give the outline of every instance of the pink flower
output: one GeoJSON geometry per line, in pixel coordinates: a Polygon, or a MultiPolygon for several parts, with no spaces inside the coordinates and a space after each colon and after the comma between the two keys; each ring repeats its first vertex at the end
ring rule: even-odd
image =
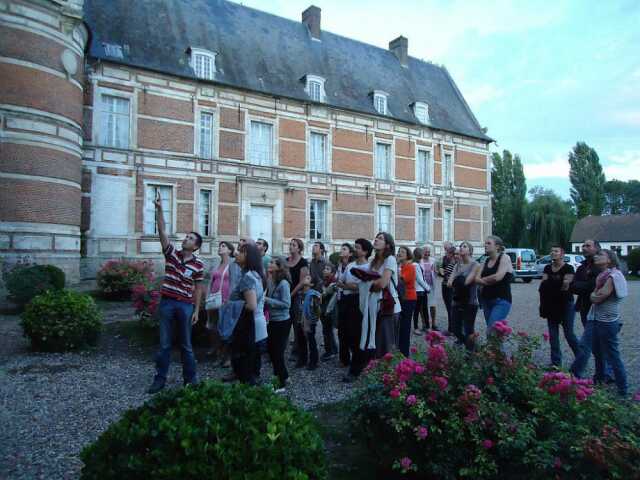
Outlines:
{"type": "Polygon", "coordinates": [[[425,340],[431,345],[437,345],[442,343],[446,340],[443,334],[436,330],[430,330],[425,336],[425,340]]]}
{"type": "Polygon", "coordinates": [[[415,352],[416,354],[418,350],[417,349],[415,346],[411,346],[413,347],[410,347],[410,352],[415,354],[415,352]]]}
{"type": "Polygon", "coordinates": [[[554,468],[559,469],[562,467],[562,462],[560,458],[559,457],[555,457],[554,462],[554,468]]]}
{"type": "Polygon", "coordinates": [[[382,379],[384,384],[387,385],[392,382],[392,376],[389,374],[385,373],[384,375],[383,373],[382,379]]]}
{"type": "Polygon", "coordinates": [[[400,392],[399,390],[394,388],[390,392],[390,396],[395,399],[399,397],[400,396],[400,392]]]}
{"type": "Polygon", "coordinates": [[[413,462],[412,461],[409,457],[403,457],[400,461],[400,465],[402,469],[406,471],[406,470],[410,469],[413,462]]]}
{"type": "Polygon", "coordinates": [[[393,354],[389,352],[383,356],[384,361],[390,362],[393,358],[393,354]]]}
{"type": "Polygon", "coordinates": [[[548,342],[550,337],[548,332],[544,332],[543,335],[544,341],[547,342],[548,342]]]}
{"type": "Polygon", "coordinates": [[[489,376],[486,380],[486,384],[489,385],[493,385],[494,383],[494,378],[491,376],[489,376]]]}
{"type": "Polygon", "coordinates": [[[633,398],[633,402],[634,401],[640,402],[640,391],[638,391],[634,394],[633,398]]]}
{"type": "Polygon", "coordinates": [[[505,337],[511,334],[513,330],[508,325],[506,320],[502,320],[497,322],[493,325],[493,329],[496,334],[500,337],[505,337]]]}
{"type": "Polygon", "coordinates": [[[448,385],[448,381],[446,377],[436,376],[434,376],[433,379],[436,384],[437,384],[438,388],[442,391],[446,389],[448,385]]]}
{"type": "Polygon", "coordinates": [[[528,338],[528,336],[529,336],[527,332],[522,331],[518,331],[517,334],[519,336],[523,338],[528,338]]]}
{"type": "Polygon", "coordinates": [[[413,395],[408,395],[406,399],[406,403],[408,406],[412,406],[416,404],[417,403],[417,399],[415,395],[411,394],[413,395]]]}
{"type": "Polygon", "coordinates": [[[419,438],[417,439],[424,440],[428,435],[428,429],[424,426],[419,426],[416,431],[416,436],[419,438]]]}
{"type": "Polygon", "coordinates": [[[424,366],[420,365],[416,365],[414,369],[414,372],[417,374],[423,374],[425,371],[426,370],[424,366]]]}
{"type": "Polygon", "coordinates": [[[486,439],[482,441],[482,445],[486,450],[490,449],[494,446],[494,442],[493,441],[489,439],[486,439]]]}

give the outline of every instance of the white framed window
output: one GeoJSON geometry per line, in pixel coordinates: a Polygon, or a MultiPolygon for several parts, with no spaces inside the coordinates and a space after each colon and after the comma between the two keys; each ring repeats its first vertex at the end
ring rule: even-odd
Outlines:
{"type": "Polygon", "coordinates": [[[273,165],[273,124],[262,122],[252,120],[250,124],[250,162],[257,165],[263,165],[268,166],[273,165]]]}
{"type": "Polygon", "coordinates": [[[443,215],[443,223],[442,227],[443,235],[443,241],[453,241],[452,235],[453,233],[453,215],[451,209],[445,209],[443,215]]]}
{"type": "Polygon", "coordinates": [[[416,168],[416,180],[418,184],[426,186],[430,184],[431,166],[431,153],[429,150],[417,149],[416,168]]]}
{"type": "Polygon", "coordinates": [[[199,127],[199,145],[198,150],[200,158],[211,159],[213,158],[214,120],[214,114],[211,112],[200,112],[199,127]]]}
{"type": "Polygon", "coordinates": [[[452,186],[453,182],[453,154],[445,152],[443,162],[443,185],[447,187],[452,186]]]}
{"type": "Polygon", "coordinates": [[[416,239],[418,242],[423,243],[431,240],[431,208],[418,208],[417,223],[416,239]]]}
{"type": "Polygon", "coordinates": [[[377,227],[378,232],[386,232],[391,233],[391,205],[377,205],[377,227]]]}
{"type": "Polygon", "coordinates": [[[199,192],[198,211],[198,232],[204,237],[208,237],[212,235],[212,208],[211,204],[212,198],[212,190],[201,189],[199,192]]]}
{"type": "Polygon", "coordinates": [[[100,99],[100,122],[98,132],[98,139],[101,146],[120,148],[124,149],[129,148],[130,142],[130,118],[131,112],[129,99],[114,95],[108,94],[101,94],[100,99]]]}
{"type": "Polygon", "coordinates": [[[390,144],[378,142],[375,149],[375,178],[383,180],[391,180],[391,146],[390,144]]]}
{"type": "Polygon", "coordinates": [[[310,199],[309,218],[309,240],[326,240],[327,236],[327,224],[326,220],[327,208],[327,200],[310,199]]]}
{"type": "Polygon", "coordinates": [[[382,115],[387,115],[388,113],[387,102],[388,96],[386,93],[379,91],[374,91],[373,98],[374,107],[377,112],[382,115]]]}
{"type": "Polygon", "coordinates": [[[421,102],[414,102],[414,114],[420,123],[424,124],[428,124],[430,120],[429,115],[429,109],[428,104],[421,102]]]}
{"type": "Polygon", "coordinates": [[[328,172],[327,149],[327,141],[328,135],[316,132],[311,132],[309,136],[309,170],[316,172],[328,172]]]}
{"type": "Polygon", "coordinates": [[[168,185],[146,184],[145,189],[144,222],[144,234],[155,235],[158,233],[155,218],[155,208],[154,201],[158,194],[160,195],[166,231],[170,236],[173,232],[173,187],[168,185]]]}
{"type": "Polygon", "coordinates": [[[322,77],[315,75],[306,75],[306,83],[305,90],[308,95],[312,101],[319,102],[324,102],[326,97],[324,85],[326,80],[322,77]]]}
{"type": "Polygon", "coordinates": [[[196,48],[191,48],[191,59],[190,64],[197,78],[208,80],[213,80],[216,71],[215,64],[216,53],[204,49],[196,48]]]}

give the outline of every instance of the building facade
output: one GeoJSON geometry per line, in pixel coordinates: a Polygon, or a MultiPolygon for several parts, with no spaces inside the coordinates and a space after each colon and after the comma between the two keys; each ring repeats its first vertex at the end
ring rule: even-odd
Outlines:
{"type": "Polygon", "coordinates": [[[294,22],[222,0],[203,2],[99,0],[82,2],[24,0],[0,4],[0,45],[15,45],[14,50],[2,54],[0,66],[16,85],[0,84],[0,142],[2,197],[0,208],[0,249],[7,260],[31,257],[39,263],[53,259],[74,279],[92,276],[105,260],[118,257],[151,258],[160,256],[152,199],[160,194],[170,235],[176,239],[194,229],[204,236],[203,256],[214,256],[219,240],[237,241],[240,236],[267,238],[274,253],[285,253],[290,238],[324,242],[330,251],[358,237],[372,238],[378,230],[391,232],[399,245],[433,244],[438,251],[444,241],[469,240],[479,247],[491,228],[490,159],[487,138],[445,68],[408,57],[408,41],[400,36],[384,50],[320,30],[320,10],[312,6],[302,14],[302,22],[294,22]],[[54,36],[57,50],[38,58],[20,59],[54,36]],[[59,18],[60,33],[54,35],[44,19],[34,18],[46,12],[59,18]],[[70,74],[61,59],[65,48],[71,51],[79,66],[70,74]],[[47,34],[31,37],[38,28],[47,34]]]}
{"type": "Polygon", "coordinates": [[[640,249],[640,214],[629,214],[627,215],[618,215],[588,216],[578,220],[573,229],[571,237],[571,248],[574,253],[579,253],[583,242],[588,239],[597,240],[603,249],[608,249],[616,251],[619,255],[625,257],[629,255],[632,250],[640,249]]]}

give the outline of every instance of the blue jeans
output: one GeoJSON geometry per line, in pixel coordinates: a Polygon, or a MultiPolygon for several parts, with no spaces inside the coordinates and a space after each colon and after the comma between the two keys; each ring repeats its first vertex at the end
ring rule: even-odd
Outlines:
{"type": "Polygon", "coordinates": [[[628,387],[626,371],[620,355],[618,335],[620,328],[619,322],[606,322],[594,321],[594,334],[593,341],[596,374],[595,372],[595,379],[596,383],[602,383],[605,379],[606,371],[606,363],[610,364],[613,371],[618,392],[621,396],[626,396],[628,387]]]}
{"type": "Polygon", "coordinates": [[[499,321],[506,319],[511,309],[511,303],[504,299],[500,298],[496,298],[494,299],[482,299],[481,304],[487,327],[487,334],[489,334],[494,324],[499,321]]]}
{"type": "Polygon", "coordinates": [[[191,342],[191,334],[192,330],[191,319],[195,305],[188,303],[164,297],[161,301],[159,306],[160,322],[159,328],[160,332],[160,349],[156,355],[156,375],[155,380],[160,382],[165,383],[170,363],[172,346],[173,332],[174,327],[178,329],[181,352],[181,356],[183,368],[183,377],[184,383],[192,383],[196,381],[196,363],[191,342]]]}
{"type": "Polygon", "coordinates": [[[411,326],[414,312],[416,305],[416,300],[402,300],[401,305],[402,310],[399,315],[398,336],[398,348],[403,355],[408,358],[410,353],[410,346],[411,326]]]}
{"type": "Polygon", "coordinates": [[[559,327],[562,325],[565,338],[576,358],[579,356],[580,351],[579,344],[574,332],[574,327],[575,311],[573,301],[566,304],[563,312],[559,312],[559,315],[551,317],[547,319],[551,352],[551,363],[555,366],[561,366],[562,362],[562,354],[560,346],[559,333],[559,327]]]}
{"type": "MultiPolygon", "coordinates": [[[[595,321],[589,320],[590,321],[585,321],[583,334],[580,343],[580,352],[576,357],[570,369],[571,371],[576,377],[583,378],[585,369],[591,356],[593,350],[593,346],[595,325],[595,321]]],[[[613,378],[613,373],[610,365],[605,359],[605,378],[613,378]]]]}

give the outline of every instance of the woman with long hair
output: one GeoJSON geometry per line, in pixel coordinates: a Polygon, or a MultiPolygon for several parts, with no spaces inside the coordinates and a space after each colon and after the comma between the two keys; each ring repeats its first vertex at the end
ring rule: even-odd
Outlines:
{"type": "Polygon", "coordinates": [[[295,341],[294,347],[296,352],[296,368],[300,368],[306,366],[308,359],[308,354],[307,343],[302,320],[302,302],[303,298],[302,291],[304,284],[304,280],[309,273],[309,263],[302,255],[304,252],[304,245],[303,241],[297,238],[292,238],[289,244],[289,256],[286,260],[286,264],[289,269],[292,282],[290,316],[293,326],[295,341]]]}
{"type": "Polygon", "coordinates": [[[233,332],[231,344],[231,357],[233,372],[238,380],[244,383],[255,384],[260,373],[260,350],[266,349],[267,329],[264,313],[264,304],[265,300],[264,289],[266,283],[264,278],[262,260],[257,248],[253,242],[246,242],[239,246],[236,256],[236,261],[242,270],[242,277],[230,296],[230,300],[236,301],[241,299],[245,302],[243,310],[233,332]]]}
{"type": "Polygon", "coordinates": [[[375,335],[376,357],[380,358],[392,350],[394,342],[394,328],[395,320],[401,310],[397,287],[398,283],[398,267],[395,255],[395,242],[392,235],[386,232],[380,232],[376,235],[373,245],[375,255],[369,265],[369,271],[380,273],[380,278],[372,282],[371,293],[381,293],[384,299],[386,288],[393,301],[393,306],[388,309],[380,308],[377,315],[375,335]]]}
{"type": "Polygon", "coordinates": [[[512,302],[511,289],[511,282],[513,278],[513,268],[509,256],[504,254],[504,243],[500,237],[492,235],[486,238],[484,246],[487,257],[483,265],[476,268],[475,282],[481,287],[481,304],[487,327],[487,334],[490,334],[493,326],[496,322],[506,319],[511,309],[512,302]]]}
{"type": "MultiPolygon", "coordinates": [[[[339,253],[339,261],[336,275],[338,283],[337,301],[338,317],[337,328],[338,326],[338,349],[340,361],[343,366],[349,366],[352,360],[348,342],[348,328],[347,323],[350,321],[349,314],[353,309],[353,302],[358,300],[352,296],[353,291],[347,290],[339,286],[345,283],[348,270],[351,268],[355,251],[353,246],[349,243],[343,243],[339,253]]],[[[331,332],[329,337],[325,332],[325,350],[328,340],[333,340],[333,328],[331,325],[331,332]]]]}
{"type": "Polygon", "coordinates": [[[285,352],[291,328],[290,310],[291,302],[291,296],[290,291],[291,279],[285,259],[280,257],[272,257],[268,266],[268,278],[265,302],[269,311],[269,321],[267,325],[268,338],[267,347],[273,368],[274,374],[278,379],[278,385],[275,393],[284,393],[289,375],[286,367],[285,352]]]}
{"type": "Polygon", "coordinates": [[[401,307],[397,331],[397,344],[399,349],[405,357],[409,357],[411,327],[413,316],[417,301],[416,284],[416,269],[413,263],[413,258],[411,250],[405,246],[399,246],[397,253],[397,259],[400,265],[400,281],[403,286],[400,299],[401,307]]]}
{"type": "Polygon", "coordinates": [[[453,332],[456,337],[459,344],[465,344],[468,349],[472,349],[471,337],[474,332],[475,320],[478,308],[477,286],[475,282],[476,269],[478,264],[473,258],[473,247],[468,241],[462,241],[459,247],[459,260],[456,264],[452,273],[449,278],[449,286],[452,290],[452,324],[453,332]]]}
{"type": "Polygon", "coordinates": [[[222,304],[228,301],[231,293],[241,276],[241,271],[239,266],[234,259],[234,247],[230,242],[224,241],[220,241],[218,248],[218,254],[220,258],[220,263],[210,271],[210,280],[205,305],[207,316],[207,321],[206,326],[208,341],[210,348],[205,354],[220,360],[220,366],[225,366],[228,361],[228,348],[221,340],[219,335],[217,326],[218,320],[218,310],[222,304]]]}

